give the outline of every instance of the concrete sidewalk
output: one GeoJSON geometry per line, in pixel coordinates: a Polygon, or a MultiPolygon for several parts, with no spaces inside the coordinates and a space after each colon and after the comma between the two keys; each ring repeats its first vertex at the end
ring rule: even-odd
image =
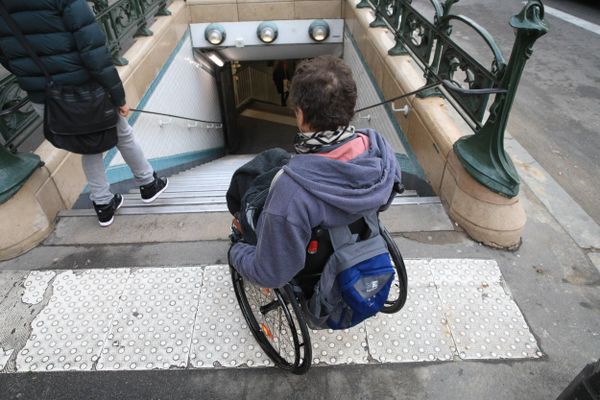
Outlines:
{"type": "MultiPolygon", "coordinates": [[[[496,261],[510,295],[522,313],[543,355],[538,359],[496,360],[476,360],[453,357],[453,362],[385,362],[349,365],[336,365],[312,368],[306,376],[294,376],[272,368],[255,368],[131,371],[101,372],[37,372],[33,374],[9,373],[0,374],[1,398],[104,398],[185,399],[199,396],[211,398],[362,398],[527,399],[554,399],[584,365],[600,357],[600,273],[588,257],[586,250],[580,248],[526,187],[522,195],[529,218],[521,248],[514,252],[493,250],[472,242],[463,233],[455,231],[411,232],[395,237],[405,258],[484,259],[496,261]]],[[[107,268],[139,266],[181,265],[184,269],[201,264],[221,264],[225,258],[227,241],[97,246],[42,246],[20,258],[1,264],[2,316],[15,315],[26,304],[5,304],[7,292],[26,289],[18,284],[29,275],[31,269],[74,270],[62,272],[76,276],[90,269],[105,273],[107,268]]],[[[6,351],[11,335],[30,335],[35,327],[28,325],[45,307],[32,304],[27,319],[11,318],[0,326],[0,341],[6,351]]],[[[393,337],[382,349],[396,350],[393,337]]]]}

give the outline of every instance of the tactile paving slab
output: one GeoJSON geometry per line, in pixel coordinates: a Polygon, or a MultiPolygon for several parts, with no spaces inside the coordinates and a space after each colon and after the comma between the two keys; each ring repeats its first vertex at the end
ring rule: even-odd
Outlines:
{"type": "MultiPolygon", "coordinates": [[[[18,350],[16,365],[18,372],[65,370],[137,370],[141,369],[266,367],[273,365],[253,337],[242,314],[235,295],[228,266],[216,265],[203,267],[188,267],[59,271],[36,272],[22,277],[24,289],[22,300],[35,303],[46,297],[48,303],[33,320],[31,334],[23,349],[18,350]]],[[[473,359],[507,359],[534,358],[542,356],[536,341],[504,281],[497,263],[490,260],[437,259],[433,260],[406,260],[409,288],[407,302],[403,309],[392,315],[380,314],[351,329],[342,331],[310,330],[314,366],[371,363],[451,361],[473,359]]],[[[276,334],[273,340],[276,346],[284,345],[287,326],[279,314],[264,321],[276,334]]],[[[4,367],[12,353],[0,344],[0,367],[4,367]]],[[[263,291],[267,298],[273,292],[263,291]]]]}
{"type": "Polygon", "coordinates": [[[460,359],[488,359],[537,358],[543,355],[521,312],[508,291],[496,262],[492,260],[438,259],[430,261],[431,269],[448,323],[454,339],[460,359]]]}
{"type": "Polygon", "coordinates": [[[56,272],[52,271],[31,271],[24,283],[25,290],[22,296],[22,302],[29,304],[37,304],[41,302],[51,280],[56,276],[56,272]]]}
{"type": "Polygon", "coordinates": [[[253,337],[242,314],[234,292],[228,266],[209,266],[205,268],[204,281],[201,293],[198,312],[192,342],[190,360],[191,366],[199,368],[222,367],[241,367],[272,366],[272,362],[262,351],[260,347],[253,337]]]}
{"type": "Polygon", "coordinates": [[[178,367],[182,368],[187,366],[194,322],[196,315],[203,271],[198,267],[186,268],[145,268],[133,271],[129,278],[116,313],[116,318],[112,323],[112,327],[96,368],[100,370],[131,370],[178,367]]]}
{"type": "Polygon", "coordinates": [[[409,285],[409,289],[406,304],[400,311],[394,314],[379,314],[366,321],[369,344],[369,350],[373,358],[380,362],[406,362],[447,361],[453,359],[455,355],[454,343],[442,309],[442,304],[437,292],[429,264],[426,260],[405,260],[409,285]]]}
{"type": "Polygon", "coordinates": [[[362,323],[349,329],[336,331],[332,330],[311,330],[311,339],[314,365],[360,364],[364,364],[369,362],[369,358],[368,345],[364,323],[362,323]]]}
{"type": "Polygon", "coordinates": [[[25,346],[19,353],[16,360],[17,370],[23,372],[33,371],[72,370],[91,370],[93,365],[97,361],[108,334],[112,319],[129,272],[127,269],[113,269],[97,270],[60,271],[54,280],[52,296],[48,304],[32,323],[32,332],[25,346]]]}

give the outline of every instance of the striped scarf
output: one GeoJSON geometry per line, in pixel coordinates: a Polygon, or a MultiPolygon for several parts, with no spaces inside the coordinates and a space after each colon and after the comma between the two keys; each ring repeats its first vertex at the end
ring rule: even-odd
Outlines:
{"type": "Polygon", "coordinates": [[[346,142],[356,137],[355,128],[354,126],[349,126],[345,127],[340,127],[334,131],[306,132],[298,132],[295,137],[294,144],[296,152],[300,154],[326,152],[334,149],[340,146],[346,142]]]}

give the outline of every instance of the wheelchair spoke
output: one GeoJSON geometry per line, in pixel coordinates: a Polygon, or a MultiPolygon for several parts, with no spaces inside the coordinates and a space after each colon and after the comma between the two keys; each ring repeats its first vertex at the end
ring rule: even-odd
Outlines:
{"type": "Polygon", "coordinates": [[[306,323],[302,317],[299,305],[294,293],[287,287],[280,289],[268,289],[260,288],[240,278],[236,271],[232,269],[234,288],[245,318],[248,323],[252,333],[264,352],[280,367],[297,374],[305,373],[310,366],[311,358],[311,351],[310,338],[306,323]]]}

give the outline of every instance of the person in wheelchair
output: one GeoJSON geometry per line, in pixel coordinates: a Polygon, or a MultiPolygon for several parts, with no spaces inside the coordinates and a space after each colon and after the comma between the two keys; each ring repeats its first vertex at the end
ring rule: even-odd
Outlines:
{"type": "MultiPolygon", "coordinates": [[[[329,228],[350,225],[364,216],[374,215],[387,204],[400,181],[400,171],[395,154],[383,137],[371,129],[357,130],[351,125],[357,98],[357,89],[350,70],[341,59],[331,56],[322,56],[299,63],[291,84],[290,97],[293,104],[299,131],[295,138],[295,154],[272,180],[264,206],[255,226],[256,244],[245,243],[243,231],[235,234],[228,256],[230,265],[249,281],[263,288],[279,288],[287,284],[305,267],[308,247],[316,227],[329,228]]],[[[234,231],[241,231],[239,220],[234,219],[234,231]]]]}

